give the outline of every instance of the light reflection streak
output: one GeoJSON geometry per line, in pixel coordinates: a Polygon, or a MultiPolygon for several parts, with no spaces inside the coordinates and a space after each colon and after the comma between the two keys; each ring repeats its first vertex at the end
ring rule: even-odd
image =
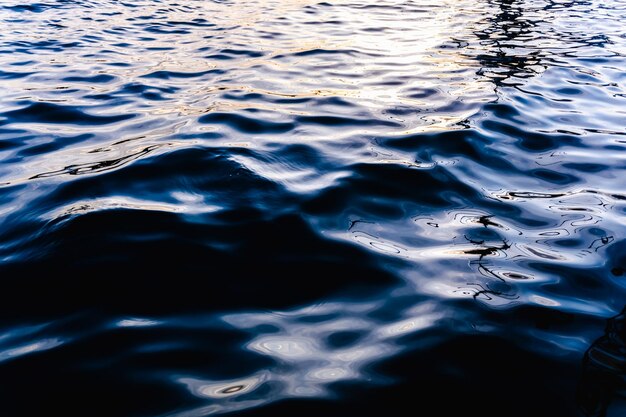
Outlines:
{"type": "Polygon", "coordinates": [[[398,338],[411,334],[415,334],[433,327],[445,315],[435,311],[435,303],[425,303],[414,307],[406,312],[411,317],[402,317],[398,321],[384,323],[367,316],[381,307],[380,302],[348,302],[334,303],[330,302],[285,312],[270,312],[230,314],[222,317],[225,322],[238,329],[257,329],[264,324],[280,330],[267,334],[255,331],[253,339],[245,345],[248,350],[274,359],[275,366],[240,379],[218,381],[184,377],[177,379],[197,396],[211,398],[211,405],[171,415],[178,417],[200,416],[239,410],[268,403],[286,398],[333,397],[328,385],[335,382],[365,380],[371,383],[384,383],[386,379],[367,370],[369,365],[397,353],[403,349],[397,342],[398,338]],[[346,332],[358,334],[358,339],[346,345],[332,345],[329,338],[346,332]],[[264,394],[260,399],[254,392],[264,386],[264,394]]]}

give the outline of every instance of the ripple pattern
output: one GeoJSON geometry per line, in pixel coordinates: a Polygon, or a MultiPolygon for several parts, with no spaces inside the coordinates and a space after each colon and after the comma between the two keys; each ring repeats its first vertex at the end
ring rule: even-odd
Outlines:
{"type": "Polygon", "coordinates": [[[348,416],[409,415],[440,416],[619,416],[626,412],[625,356],[626,255],[626,3],[620,0],[411,0],[185,0],[51,0],[27,3],[5,0],[0,6],[0,256],[0,415],[10,417],[49,415],[108,417],[292,416],[299,415],[348,416]]]}

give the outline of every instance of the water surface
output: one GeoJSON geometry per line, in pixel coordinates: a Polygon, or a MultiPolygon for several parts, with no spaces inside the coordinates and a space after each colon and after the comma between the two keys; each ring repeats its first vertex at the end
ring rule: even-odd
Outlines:
{"type": "Polygon", "coordinates": [[[620,416],[626,413],[626,323],[622,311],[626,304],[626,5],[625,1],[479,0],[404,1],[218,0],[50,0],[36,3],[5,0],[0,4],[0,302],[0,416],[195,417],[226,414],[246,416],[620,416]]]}

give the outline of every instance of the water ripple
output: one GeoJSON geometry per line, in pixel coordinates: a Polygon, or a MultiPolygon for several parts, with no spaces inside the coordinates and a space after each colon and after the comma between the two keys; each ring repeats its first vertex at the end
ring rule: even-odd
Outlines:
{"type": "Polygon", "coordinates": [[[485,0],[404,1],[230,0],[153,1],[57,0],[27,3],[5,0],[0,7],[0,250],[0,274],[3,286],[0,321],[0,416],[16,417],[62,413],[66,417],[252,415],[355,415],[520,416],[617,416],[624,411],[624,307],[626,303],[625,75],[626,61],[626,6],[623,1],[485,0]],[[33,401],[33,381],[44,387],[33,401]]]}

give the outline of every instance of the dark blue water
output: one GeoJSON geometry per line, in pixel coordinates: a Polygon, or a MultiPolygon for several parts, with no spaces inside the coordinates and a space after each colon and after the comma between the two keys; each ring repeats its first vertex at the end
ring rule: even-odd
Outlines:
{"type": "Polygon", "coordinates": [[[626,5],[625,1],[481,0],[340,0],[336,1],[284,0],[48,0],[40,2],[0,1],[0,417],[195,417],[227,414],[241,416],[437,416],[550,417],[626,415],[626,317],[626,225],[626,5]]]}

